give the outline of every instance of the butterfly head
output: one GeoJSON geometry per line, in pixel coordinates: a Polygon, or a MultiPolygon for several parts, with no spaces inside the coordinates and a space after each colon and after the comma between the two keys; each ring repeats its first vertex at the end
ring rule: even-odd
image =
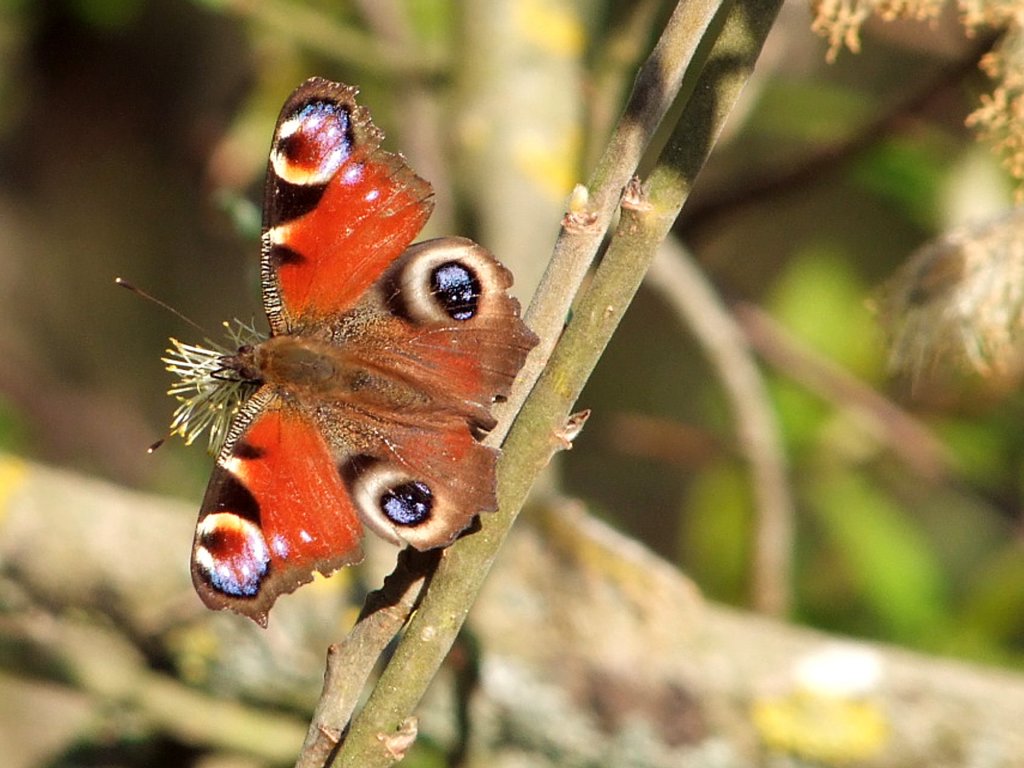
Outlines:
{"type": "Polygon", "coordinates": [[[188,344],[172,338],[163,360],[167,370],[178,378],[167,392],[179,402],[172,418],[169,432],[182,438],[190,445],[206,431],[208,438],[208,449],[211,454],[218,455],[227,436],[231,420],[262,383],[255,359],[255,349],[267,338],[251,325],[236,319],[231,323],[225,322],[228,342],[223,344],[206,339],[204,345],[188,344]]]}

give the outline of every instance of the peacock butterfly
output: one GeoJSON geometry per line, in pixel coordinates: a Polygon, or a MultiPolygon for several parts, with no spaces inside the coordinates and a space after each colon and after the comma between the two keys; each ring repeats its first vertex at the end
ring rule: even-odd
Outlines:
{"type": "Polygon", "coordinates": [[[495,424],[490,406],[506,395],[537,338],[521,320],[519,303],[507,294],[513,276],[484,248],[465,238],[447,237],[410,245],[430,215],[432,190],[399,156],[381,149],[382,134],[355,100],[355,88],[312,77],[286,100],[275,127],[265,186],[261,267],[263,302],[271,330],[268,338],[241,322],[229,327],[231,345],[195,346],[174,340],[165,361],[179,379],[170,392],[180,400],[171,428],[190,442],[206,430],[217,459],[200,511],[192,552],[192,579],[199,595],[209,608],[234,610],[265,626],[269,610],[278,596],[361,558],[362,524],[390,541],[423,550],[446,546],[480,513],[496,509],[495,472],[497,451],[479,441],[495,424]]]}

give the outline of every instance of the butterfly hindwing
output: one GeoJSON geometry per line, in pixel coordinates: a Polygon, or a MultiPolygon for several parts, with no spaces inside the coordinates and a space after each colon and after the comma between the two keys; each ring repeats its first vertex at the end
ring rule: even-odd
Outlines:
{"type": "Polygon", "coordinates": [[[379,535],[396,544],[407,544],[425,550],[448,545],[467,527],[475,515],[497,509],[494,474],[497,451],[484,445],[474,437],[464,419],[450,414],[437,413],[430,423],[414,417],[403,419],[338,405],[322,413],[324,431],[335,450],[342,476],[362,521],[379,535]]]}
{"type": "Polygon", "coordinates": [[[341,566],[360,561],[362,530],[354,507],[323,434],[313,420],[265,388],[248,401],[218,459],[202,505],[193,548],[192,567],[194,586],[210,608],[229,607],[265,625],[267,612],[279,593],[289,592],[312,579],[314,571],[328,575],[341,566]]]}
{"type": "MultiPolygon", "coordinates": [[[[409,248],[398,258],[372,292],[368,292],[351,316],[364,330],[347,341],[350,355],[401,380],[411,381],[424,396],[431,414],[450,411],[484,431],[493,427],[491,404],[507,396],[515,377],[537,338],[519,319],[519,303],[507,293],[513,277],[487,250],[466,238],[450,237],[421,242],[409,248]]],[[[424,424],[430,422],[430,415],[423,417],[424,424]]]]}

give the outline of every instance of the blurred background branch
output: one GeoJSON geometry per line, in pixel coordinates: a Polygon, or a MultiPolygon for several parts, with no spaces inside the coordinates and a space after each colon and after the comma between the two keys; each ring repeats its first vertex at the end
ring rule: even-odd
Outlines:
{"type": "MultiPolygon", "coordinates": [[[[628,754],[647,765],[751,763],[775,751],[807,759],[875,765],[934,764],[951,750],[1002,755],[1007,766],[1023,753],[1019,723],[1024,713],[1024,677],[814,632],[706,603],[693,583],[650,551],[594,519],[578,503],[554,498],[532,507],[507,542],[462,638],[419,711],[423,759],[446,764],[444,754],[509,767],[529,753],[532,766],[560,766],[584,759],[618,765],[628,754]],[[459,729],[461,707],[468,707],[469,731],[459,729]]],[[[6,765],[15,768],[132,752],[141,764],[185,764],[204,753],[204,765],[290,765],[302,740],[305,715],[280,709],[283,702],[308,707],[319,685],[326,618],[346,599],[346,588],[303,590],[277,608],[267,632],[201,608],[194,598],[179,543],[191,507],[3,457],[4,535],[0,543],[6,612],[2,623],[7,671],[0,675],[6,765]],[[53,576],[32,564],[33,552],[51,554],[53,526],[72,531],[103,530],[107,539],[125,542],[146,531],[145,570],[114,566],[101,546],[68,561],[67,576],[90,589],[55,597],[53,576]]]]}
{"type": "Polygon", "coordinates": [[[742,331],[721,303],[688,253],[674,240],[668,239],[647,273],[646,281],[678,314],[685,327],[692,332],[708,356],[729,398],[736,425],[735,445],[749,464],[758,519],[753,545],[754,563],[751,570],[753,607],[769,615],[786,616],[791,608],[791,568],[794,522],[794,511],[781,439],[766,386],[752,358],[742,331]]]}

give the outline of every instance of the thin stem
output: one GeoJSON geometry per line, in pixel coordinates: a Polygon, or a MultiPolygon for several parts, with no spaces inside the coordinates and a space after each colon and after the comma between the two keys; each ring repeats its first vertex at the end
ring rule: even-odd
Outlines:
{"type": "Polygon", "coordinates": [[[744,304],[736,307],[735,314],[750,344],[761,357],[783,374],[835,406],[851,409],[871,424],[872,430],[907,467],[926,480],[939,480],[953,472],[954,463],[947,450],[924,425],[893,402],[834,363],[803,347],[766,314],[751,305],[744,304]]]}
{"type": "Polygon", "coordinates": [[[438,51],[425,52],[414,47],[395,45],[345,25],[326,13],[303,4],[289,2],[258,0],[198,0],[205,4],[237,14],[272,30],[274,34],[289,39],[308,50],[354,67],[366,69],[371,61],[375,71],[397,77],[429,78],[444,72],[448,63],[438,51]]]}
{"type": "Polygon", "coordinates": [[[368,596],[359,620],[342,643],[329,647],[323,688],[295,768],[318,768],[326,764],[339,744],[365,685],[382,652],[404,625],[413,609],[440,556],[438,550],[422,553],[410,548],[402,551],[394,572],[389,575],[381,589],[368,596]]]}
{"type": "Polygon", "coordinates": [[[720,196],[688,209],[683,216],[680,224],[690,242],[694,242],[708,232],[722,226],[722,219],[768,200],[800,190],[821,180],[885,138],[906,128],[912,117],[927,110],[938,99],[948,96],[949,91],[962,89],[964,79],[977,73],[979,60],[999,42],[1002,33],[980,33],[963,55],[944,65],[929,78],[911,83],[907,94],[840,140],[823,145],[807,155],[800,163],[758,178],[746,173],[742,181],[720,196]]]}
{"type": "Polygon", "coordinates": [[[549,265],[526,315],[526,321],[542,340],[530,356],[501,412],[517,412],[540,375],[558,340],[576,293],[592,264],[610,225],[623,189],[636,172],[640,162],[658,127],[679,94],[688,70],[699,69],[692,66],[700,46],[726,0],[689,0],[676,6],[655,49],[639,71],[629,100],[604,154],[589,181],[585,223],[563,227],[557,239],[549,265]]]}
{"type": "Polygon", "coordinates": [[[593,94],[589,100],[587,160],[595,163],[607,137],[611,133],[618,109],[624,98],[629,84],[629,77],[643,58],[659,17],[663,15],[666,5],[662,0],[635,0],[630,3],[613,4],[608,11],[614,16],[607,26],[606,37],[598,46],[593,67],[593,94]]]}
{"type": "Polygon", "coordinates": [[[742,330],[725,308],[702,272],[682,246],[670,238],[664,244],[661,255],[652,263],[645,283],[659,292],[697,339],[715,370],[731,405],[736,425],[738,448],[750,467],[756,512],[752,582],[752,599],[756,609],[769,615],[782,616],[789,611],[793,528],[793,509],[779,429],[771,402],[742,330]]]}
{"type": "MultiPolygon", "coordinates": [[[[499,465],[499,512],[482,518],[480,531],[464,538],[445,551],[431,585],[365,707],[355,721],[334,765],[367,767],[392,765],[396,757],[380,743],[406,723],[448,652],[533,481],[559,444],[558,432],[641,281],[643,273],[672,224],[756,60],[781,0],[740,0],[731,9],[673,139],[648,185],[649,199],[624,208],[615,237],[543,373],[510,432],[499,465]],[[691,151],[693,138],[700,151],[691,151]]],[[[663,52],[664,37],[652,58],[663,52]]]]}

